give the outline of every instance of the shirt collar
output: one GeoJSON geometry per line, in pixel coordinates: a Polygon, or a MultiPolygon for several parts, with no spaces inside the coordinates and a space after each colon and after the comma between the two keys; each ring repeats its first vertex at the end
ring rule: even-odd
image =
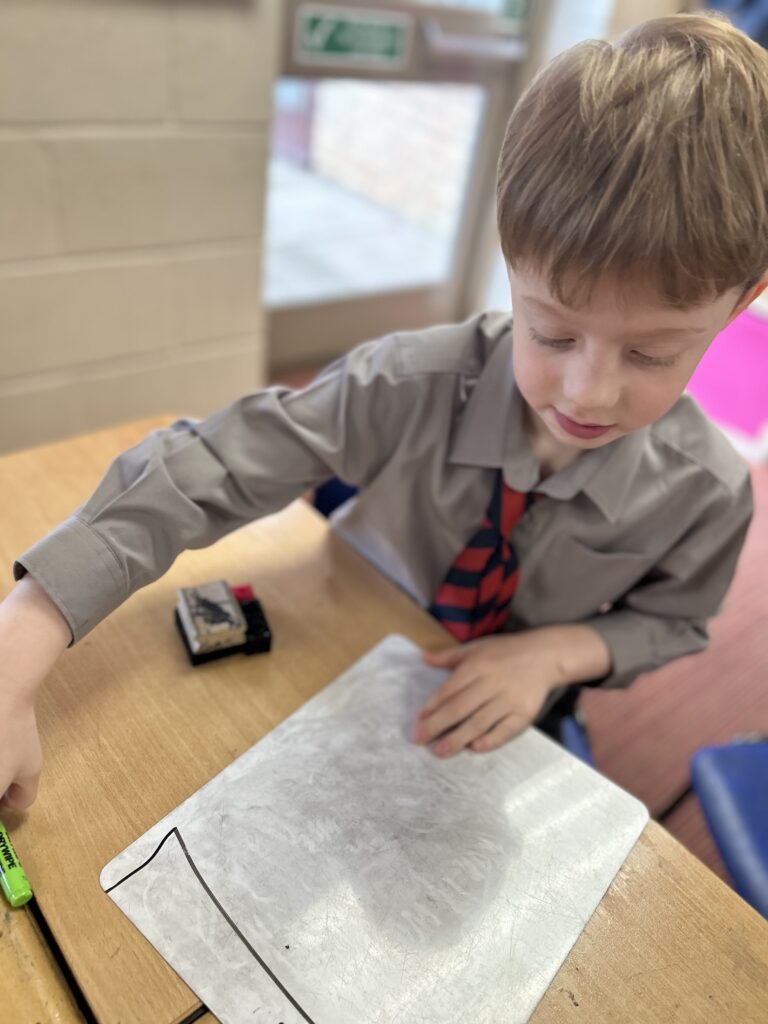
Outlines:
{"type": "Polygon", "coordinates": [[[507,423],[514,410],[510,407],[510,395],[513,395],[513,406],[518,395],[514,382],[511,357],[511,331],[505,329],[498,334],[495,345],[489,337],[484,339],[490,350],[484,365],[473,386],[459,421],[457,429],[449,450],[449,462],[489,468],[500,468],[505,460],[507,423]]]}
{"type": "Polygon", "coordinates": [[[525,402],[514,381],[511,354],[511,330],[505,330],[497,337],[483,369],[468,400],[449,452],[449,462],[488,468],[502,468],[505,482],[515,490],[525,493],[533,489],[558,500],[571,500],[579,492],[586,494],[610,521],[615,521],[623,508],[647,439],[648,427],[624,436],[604,446],[584,452],[575,462],[539,483],[540,467],[524,429],[525,402]]]}
{"type": "Polygon", "coordinates": [[[537,490],[559,500],[571,500],[579,491],[587,495],[609,521],[614,522],[619,518],[624,507],[641,458],[645,447],[648,430],[647,426],[601,447],[584,452],[574,463],[543,481],[537,490]]]}

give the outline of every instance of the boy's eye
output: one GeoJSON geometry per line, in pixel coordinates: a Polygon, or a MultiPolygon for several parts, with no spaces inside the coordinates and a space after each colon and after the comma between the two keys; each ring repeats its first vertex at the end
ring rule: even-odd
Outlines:
{"type": "Polygon", "coordinates": [[[633,350],[631,354],[633,358],[644,366],[661,367],[667,367],[675,365],[679,359],[677,355],[662,357],[652,357],[638,351],[633,350]]]}
{"type": "Polygon", "coordinates": [[[550,338],[540,334],[531,327],[530,334],[533,340],[542,345],[553,348],[562,349],[569,347],[573,342],[573,338],[550,338]]]}
{"type": "MultiPolygon", "coordinates": [[[[643,366],[652,367],[669,367],[674,365],[678,362],[679,356],[675,355],[660,357],[651,356],[636,350],[631,350],[630,355],[633,360],[643,366]]],[[[533,340],[538,344],[551,348],[562,350],[566,349],[574,343],[574,338],[553,338],[542,335],[531,327],[530,334],[533,340]]]]}

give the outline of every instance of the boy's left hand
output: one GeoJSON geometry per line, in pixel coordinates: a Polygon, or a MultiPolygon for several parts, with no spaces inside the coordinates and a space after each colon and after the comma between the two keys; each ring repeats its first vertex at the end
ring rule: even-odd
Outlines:
{"type": "Polygon", "coordinates": [[[557,646],[545,628],[516,634],[490,636],[436,652],[422,651],[422,658],[429,665],[453,670],[450,676],[427,701],[418,714],[411,738],[414,743],[425,744],[440,736],[433,749],[439,757],[449,757],[465,747],[482,753],[497,748],[522,731],[533,722],[551,690],[565,683],[557,655],[557,646]]]}

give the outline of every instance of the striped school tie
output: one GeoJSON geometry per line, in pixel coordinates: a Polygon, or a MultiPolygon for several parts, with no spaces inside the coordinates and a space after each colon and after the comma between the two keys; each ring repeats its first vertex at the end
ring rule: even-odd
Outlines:
{"type": "Polygon", "coordinates": [[[519,575],[517,557],[508,539],[515,526],[537,498],[542,497],[532,492],[525,494],[513,490],[504,484],[501,469],[497,475],[492,498],[481,528],[454,561],[429,611],[461,643],[500,630],[506,621],[511,600],[517,586],[519,575]]]}

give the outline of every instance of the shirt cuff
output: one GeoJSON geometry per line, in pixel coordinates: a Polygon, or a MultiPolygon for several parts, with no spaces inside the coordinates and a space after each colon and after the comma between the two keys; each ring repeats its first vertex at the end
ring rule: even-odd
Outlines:
{"type": "Polygon", "coordinates": [[[17,559],[13,567],[14,578],[18,580],[28,572],[43,588],[67,621],[73,636],[73,643],[77,642],[129,596],[129,590],[116,557],[105,541],[82,520],[73,515],[17,559]]]}
{"type": "Polygon", "coordinates": [[[596,682],[602,688],[622,688],[630,685],[638,675],[656,668],[661,663],[654,656],[651,640],[640,616],[633,612],[619,610],[591,617],[583,623],[593,628],[603,639],[611,654],[612,665],[610,673],[596,682]]]}

